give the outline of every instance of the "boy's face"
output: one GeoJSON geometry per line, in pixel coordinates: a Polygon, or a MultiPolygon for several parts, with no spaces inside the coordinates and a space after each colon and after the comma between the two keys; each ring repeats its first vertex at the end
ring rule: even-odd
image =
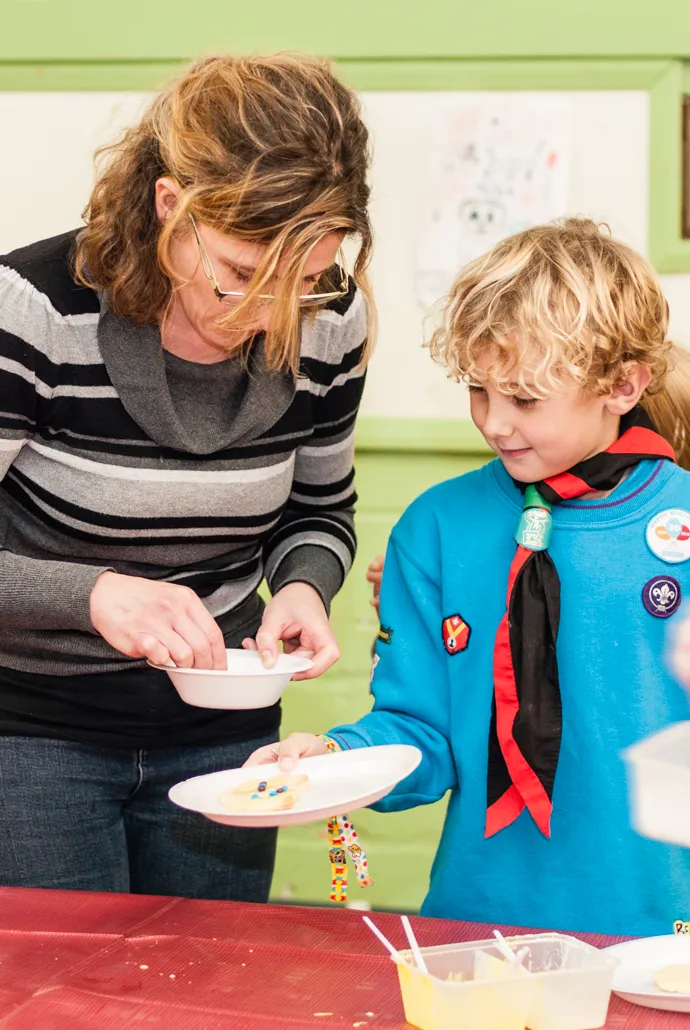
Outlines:
{"type": "Polygon", "coordinates": [[[604,450],[614,442],[618,436],[620,413],[611,410],[611,395],[593,396],[573,380],[562,388],[558,395],[537,401],[521,389],[514,395],[501,394],[488,380],[484,385],[471,387],[471,413],[473,421],[513,478],[523,482],[537,482],[560,473],[586,458],[604,450]]]}

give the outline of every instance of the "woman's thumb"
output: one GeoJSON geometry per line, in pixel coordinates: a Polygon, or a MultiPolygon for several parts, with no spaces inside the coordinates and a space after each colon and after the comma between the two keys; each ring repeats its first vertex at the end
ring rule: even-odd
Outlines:
{"type": "Polygon", "coordinates": [[[278,632],[268,623],[264,623],[257,632],[256,639],[256,643],[261,659],[263,666],[267,669],[272,669],[275,665],[277,661],[278,651],[278,632]]]}

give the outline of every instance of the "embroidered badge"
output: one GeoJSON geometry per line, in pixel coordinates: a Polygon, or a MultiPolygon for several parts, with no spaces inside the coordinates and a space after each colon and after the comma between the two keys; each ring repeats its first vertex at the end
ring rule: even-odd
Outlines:
{"type": "Polygon", "coordinates": [[[390,644],[393,633],[393,629],[381,625],[379,631],[377,639],[381,642],[385,644],[390,644]]]}
{"type": "Polygon", "coordinates": [[[682,592],[679,582],[674,577],[658,575],[652,578],[644,586],[642,592],[642,599],[645,609],[653,616],[659,618],[667,618],[674,614],[680,606],[682,598],[682,592]]]}
{"type": "Polygon", "coordinates": [[[469,626],[458,613],[444,619],[442,625],[442,635],[445,648],[449,655],[457,654],[465,650],[468,646],[471,630],[469,626]]]}
{"type": "Polygon", "coordinates": [[[646,541],[651,551],[662,560],[672,564],[684,562],[690,559],[690,512],[683,509],[667,509],[654,516],[647,525],[646,534],[646,541]]]}

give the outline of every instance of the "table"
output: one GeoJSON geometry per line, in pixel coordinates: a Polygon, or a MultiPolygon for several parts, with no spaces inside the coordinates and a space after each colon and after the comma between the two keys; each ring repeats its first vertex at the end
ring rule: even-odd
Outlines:
{"type": "MultiPolygon", "coordinates": [[[[142,896],[0,888],[0,1028],[14,1030],[254,1030],[403,1030],[405,1023],[393,964],[364,925],[357,911],[285,906],[266,906],[142,896]]],[[[615,1030],[690,1030],[690,1017],[637,1008],[613,998],[606,1027],[615,1030]]],[[[416,918],[412,923],[422,945],[486,938],[491,928],[483,925],[416,918]]],[[[374,920],[396,945],[403,946],[404,938],[398,917],[377,913],[374,920]]],[[[598,946],[616,942],[618,938],[583,937],[598,946]]],[[[505,933],[520,932],[514,927],[502,927],[505,933]]]]}

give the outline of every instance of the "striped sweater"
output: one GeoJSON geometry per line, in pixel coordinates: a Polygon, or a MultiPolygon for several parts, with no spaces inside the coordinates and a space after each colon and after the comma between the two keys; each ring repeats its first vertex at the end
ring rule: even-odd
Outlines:
{"type": "Polygon", "coordinates": [[[366,303],[353,283],[348,295],[303,321],[300,377],[267,369],[261,336],[252,348],[237,409],[208,436],[176,405],[158,329],[115,317],[102,296],[73,282],[71,259],[75,232],[29,246],[0,259],[0,667],[63,676],[131,668],[137,664],[113,649],[90,625],[88,597],[103,569],[188,585],[200,595],[227,635],[233,632],[233,614],[253,595],[265,575],[273,592],[292,580],[311,582],[328,605],[349,569],[355,551],[353,466],[354,424],[365,378],[359,366],[366,335],[366,303]]]}

